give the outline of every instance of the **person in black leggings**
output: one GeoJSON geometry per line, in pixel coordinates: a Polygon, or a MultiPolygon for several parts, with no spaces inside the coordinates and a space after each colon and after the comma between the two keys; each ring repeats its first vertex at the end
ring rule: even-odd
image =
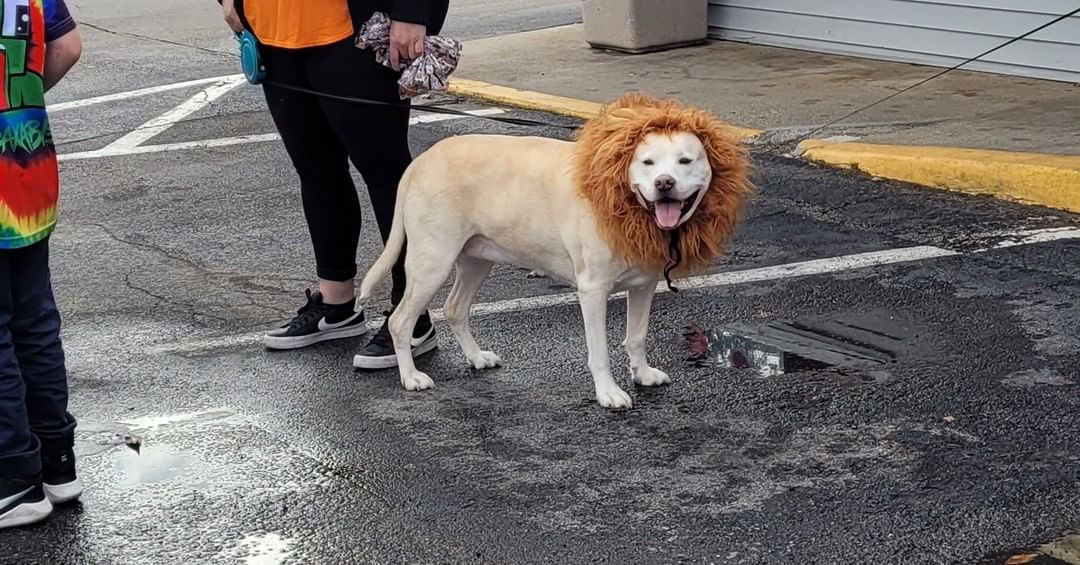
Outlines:
{"type": "MultiPolygon", "coordinates": [[[[356,253],[363,215],[350,171],[350,160],[366,183],[377,226],[385,244],[391,228],[398,184],[412,157],[408,143],[409,103],[399,97],[397,81],[401,73],[376,62],[373,50],[356,48],[351,37],[324,45],[300,48],[273,47],[261,41],[260,53],[267,71],[267,82],[301,87],[322,93],[351,96],[394,103],[399,107],[351,103],[292,90],[273,84],[263,84],[266,103],[300,180],[303,208],[315,255],[320,290],[307,293],[307,302],[287,324],[266,334],[264,344],[273,349],[294,349],[327,340],[356,336],[367,332],[363,311],[355,308],[354,280],[357,275],[356,253]]],[[[318,0],[348,4],[354,31],[377,10],[387,12],[396,24],[401,21],[424,26],[424,32],[432,36],[441,30],[448,8],[448,0],[318,0]]],[[[392,343],[385,323],[354,358],[354,367],[378,370],[397,365],[392,343]]],[[[229,0],[224,0],[226,19],[234,30],[255,2],[263,2],[263,13],[286,13],[292,17],[306,0],[242,0],[236,0],[237,16],[230,18],[229,0]]],[[[435,349],[437,339],[427,313],[417,323],[413,343],[415,356],[435,349]]],[[[392,272],[391,309],[399,303],[404,290],[404,252],[392,272]]],[[[402,43],[392,59],[404,60],[417,51],[415,36],[402,43]]],[[[390,34],[394,52],[395,29],[390,34]]]]}

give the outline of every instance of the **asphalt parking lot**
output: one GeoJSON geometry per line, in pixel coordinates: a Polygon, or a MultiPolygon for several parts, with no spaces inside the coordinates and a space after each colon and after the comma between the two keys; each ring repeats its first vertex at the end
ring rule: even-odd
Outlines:
{"type": "MultiPolygon", "coordinates": [[[[621,376],[636,405],[628,412],[605,411],[593,402],[581,318],[569,286],[510,267],[498,267],[479,294],[474,329],[478,342],[502,355],[505,367],[480,373],[469,369],[444,323],[438,323],[440,349],[417,364],[437,382],[431,392],[406,393],[393,372],[354,373],[349,362],[360,339],[288,353],[264,352],[257,337],[299,308],[313,270],[296,181],[255,88],[228,77],[237,70],[207,63],[109,88],[108,81],[70,87],[53,116],[62,155],[62,216],[53,244],[54,278],[65,322],[80,470],[88,489],[81,502],[40,526],[0,534],[4,564],[239,563],[649,563],[1002,563],[1010,553],[1057,539],[1080,525],[1080,329],[1080,218],[1059,212],[905,186],[812,166],[774,154],[754,156],[759,194],[740,227],[733,256],[679,292],[657,296],[649,340],[651,357],[674,381],[658,390],[636,390],[621,376]],[[733,337],[725,343],[764,370],[691,361],[685,332],[694,325],[733,337]],[[138,452],[124,444],[128,435],[142,439],[138,452]]],[[[559,128],[525,128],[474,118],[447,119],[417,112],[412,136],[415,152],[444,137],[471,131],[566,136],[559,128]]],[[[570,119],[440,98],[455,109],[567,123],[570,119]]],[[[613,365],[622,368],[623,303],[615,300],[609,310],[613,365]]],[[[366,223],[358,259],[370,263],[381,247],[373,222],[366,223]]]]}

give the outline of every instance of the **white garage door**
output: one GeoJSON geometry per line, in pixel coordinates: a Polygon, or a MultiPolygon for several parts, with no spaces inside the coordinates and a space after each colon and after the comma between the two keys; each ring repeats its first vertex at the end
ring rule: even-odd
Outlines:
{"type": "MultiPolygon", "coordinates": [[[[709,33],[714,38],[932,65],[951,66],[1080,7],[1080,0],[709,0],[709,33]]],[[[1074,16],[965,66],[967,69],[1080,83],[1080,16],[1074,16]]]]}

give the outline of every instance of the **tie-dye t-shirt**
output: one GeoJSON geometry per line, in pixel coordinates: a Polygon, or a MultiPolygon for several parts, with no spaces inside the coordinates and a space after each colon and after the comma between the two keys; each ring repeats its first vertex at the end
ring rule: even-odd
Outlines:
{"type": "Polygon", "coordinates": [[[20,248],[36,243],[51,234],[55,226],[59,185],[57,159],[45,107],[44,88],[45,43],[68,33],[76,26],[62,0],[0,0],[0,122],[0,249],[20,248]]]}

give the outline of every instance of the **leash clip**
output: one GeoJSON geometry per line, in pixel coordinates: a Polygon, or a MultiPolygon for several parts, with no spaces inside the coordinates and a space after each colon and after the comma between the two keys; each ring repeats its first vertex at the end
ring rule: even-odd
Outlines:
{"type": "Polygon", "coordinates": [[[254,35],[246,29],[236,34],[236,38],[240,47],[240,53],[241,65],[244,76],[250,84],[255,85],[262,83],[266,76],[266,68],[262,63],[258,47],[258,42],[254,35]]]}

